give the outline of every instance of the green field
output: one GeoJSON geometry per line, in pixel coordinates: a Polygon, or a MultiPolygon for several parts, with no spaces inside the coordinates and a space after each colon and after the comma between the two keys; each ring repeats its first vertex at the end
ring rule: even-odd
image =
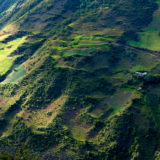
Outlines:
{"type": "Polygon", "coordinates": [[[144,32],[139,32],[139,41],[135,42],[137,41],[129,41],[128,44],[135,47],[144,48],[149,49],[155,51],[160,51],[160,0],[157,0],[157,1],[159,8],[159,9],[154,12],[153,19],[151,23],[149,25],[145,30],[144,32]]]}
{"type": "Polygon", "coordinates": [[[7,43],[1,43],[0,46],[0,75],[2,75],[6,73],[10,68],[12,66],[14,59],[15,61],[16,56],[12,57],[9,57],[10,54],[18,48],[18,46],[19,46],[26,41],[26,37],[21,37],[23,38],[18,38],[14,40],[7,43]]]}
{"type": "Polygon", "coordinates": [[[25,74],[26,73],[25,69],[26,68],[22,65],[18,66],[17,68],[13,69],[12,73],[9,75],[3,83],[11,83],[18,82],[25,74]]]}

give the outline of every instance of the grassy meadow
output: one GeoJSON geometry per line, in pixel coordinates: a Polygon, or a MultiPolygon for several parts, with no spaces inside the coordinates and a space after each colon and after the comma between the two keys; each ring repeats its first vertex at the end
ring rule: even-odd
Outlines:
{"type": "Polygon", "coordinates": [[[159,19],[160,15],[160,0],[157,0],[158,8],[155,12],[154,11],[152,22],[147,26],[149,27],[145,28],[143,32],[139,32],[138,36],[139,40],[137,41],[129,41],[128,44],[135,47],[143,48],[155,51],[160,51],[160,17],[159,19]]]}
{"type": "Polygon", "coordinates": [[[1,43],[0,46],[0,75],[2,75],[6,73],[10,68],[12,66],[14,59],[15,61],[16,56],[13,57],[9,55],[11,54],[11,53],[15,51],[18,47],[26,41],[26,37],[21,37],[23,38],[18,38],[12,41],[10,41],[6,43],[1,43]]]}

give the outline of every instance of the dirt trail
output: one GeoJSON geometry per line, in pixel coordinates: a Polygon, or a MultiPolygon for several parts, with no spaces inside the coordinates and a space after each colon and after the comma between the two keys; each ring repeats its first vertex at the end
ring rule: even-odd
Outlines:
{"type": "Polygon", "coordinates": [[[111,41],[109,41],[109,43],[115,46],[123,47],[124,49],[129,50],[130,49],[140,53],[146,54],[156,58],[159,62],[160,60],[160,56],[154,54],[154,53],[158,53],[160,52],[156,52],[152,51],[154,52],[145,50],[138,48],[137,48],[123,44],[111,41]]]}

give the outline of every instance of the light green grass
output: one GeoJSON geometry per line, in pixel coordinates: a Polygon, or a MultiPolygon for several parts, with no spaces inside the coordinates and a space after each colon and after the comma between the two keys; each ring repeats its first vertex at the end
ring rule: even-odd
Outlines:
{"type": "Polygon", "coordinates": [[[145,67],[141,65],[138,65],[134,67],[129,71],[134,72],[141,71],[145,71],[146,68],[145,67]]]}
{"type": "Polygon", "coordinates": [[[9,42],[5,44],[3,43],[0,44],[0,75],[2,75],[6,73],[10,68],[11,67],[13,62],[16,57],[17,56],[11,57],[9,57],[10,54],[17,49],[19,45],[20,45],[26,41],[26,37],[21,37],[23,38],[19,38],[15,40],[9,42]]]}
{"type": "Polygon", "coordinates": [[[18,82],[25,74],[26,73],[25,69],[26,68],[22,65],[18,67],[13,70],[13,72],[9,75],[10,76],[6,78],[6,80],[2,83],[9,83],[18,82]]]}
{"type": "Polygon", "coordinates": [[[155,51],[160,51],[160,35],[159,37],[160,29],[160,0],[157,0],[157,2],[159,7],[158,11],[157,9],[153,15],[153,19],[150,25],[146,28],[144,32],[140,32],[139,35],[139,40],[138,42],[134,41],[131,41],[127,43],[130,45],[136,47],[149,49],[155,51]]]}

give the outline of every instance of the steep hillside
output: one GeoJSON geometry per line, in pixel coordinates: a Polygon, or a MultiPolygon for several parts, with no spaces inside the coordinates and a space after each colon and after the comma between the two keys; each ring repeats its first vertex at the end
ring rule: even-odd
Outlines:
{"type": "Polygon", "coordinates": [[[159,10],[159,0],[87,0],[0,0],[0,25],[1,29],[0,36],[0,154],[0,159],[5,159],[5,157],[16,159],[68,159],[91,160],[96,159],[101,160],[105,159],[110,160],[159,160],[160,144],[159,133],[160,127],[160,96],[159,92],[160,88],[160,68],[159,43],[154,41],[155,39],[154,34],[158,40],[159,10]],[[149,34],[151,39],[147,38],[149,34]]]}

